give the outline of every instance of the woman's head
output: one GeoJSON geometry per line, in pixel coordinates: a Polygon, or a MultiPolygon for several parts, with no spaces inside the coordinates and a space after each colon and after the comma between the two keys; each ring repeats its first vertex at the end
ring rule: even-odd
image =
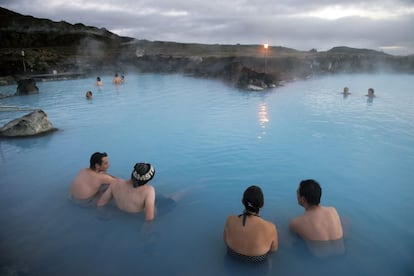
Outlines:
{"type": "Polygon", "coordinates": [[[260,208],[262,208],[264,204],[264,198],[263,193],[260,187],[254,185],[247,188],[244,193],[243,196],[242,202],[245,207],[246,211],[255,212],[255,213],[259,213],[260,208]]]}

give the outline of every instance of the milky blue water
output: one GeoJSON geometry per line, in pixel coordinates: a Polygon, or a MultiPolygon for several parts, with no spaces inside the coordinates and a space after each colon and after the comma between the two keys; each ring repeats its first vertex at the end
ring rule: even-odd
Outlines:
{"type": "MultiPolygon", "coordinates": [[[[0,140],[0,274],[13,275],[304,275],[414,275],[414,222],[413,218],[414,170],[414,75],[352,75],[332,76],[296,81],[265,92],[248,92],[235,89],[217,81],[174,75],[128,74],[124,85],[115,88],[111,83],[113,76],[101,76],[105,84],[101,90],[94,87],[94,78],[53,82],[38,82],[39,95],[2,99],[0,104],[42,108],[59,131],[47,136],[13,140],[0,140]],[[171,210],[160,211],[153,224],[145,224],[143,214],[126,214],[109,205],[101,209],[76,205],[67,198],[68,189],[78,170],[88,166],[90,154],[97,150],[109,153],[110,173],[128,179],[135,162],[152,162],[157,172],[152,182],[158,194],[167,195],[185,191],[182,198],[171,210]],[[223,239],[223,226],[227,216],[242,212],[241,198],[243,191],[252,184],[261,186],[265,195],[265,205],[261,212],[262,217],[276,223],[279,233],[279,251],[270,256],[270,262],[257,268],[231,262],[226,257],[223,239]],[[345,225],[345,254],[327,259],[316,258],[301,241],[288,232],[288,221],[304,211],[296,202],[296,191],[299,181],[311,177],[319,181],[323,189],[322,204],[336,207],[345,225]],[[377,97],[369,102],[365,96],[369,87],[375,88],[377,97]],[[352,94],[345,98],[339,93],[348,85],[352,94]],[[86,90],[92,90],[94,97],[90,102],[84,98],[86,90]]],[[[0,125],[28,112],[0,112],[0,125]]],[[[14,93],[16,86],[2,86],[0,92],[14,93]]]]}

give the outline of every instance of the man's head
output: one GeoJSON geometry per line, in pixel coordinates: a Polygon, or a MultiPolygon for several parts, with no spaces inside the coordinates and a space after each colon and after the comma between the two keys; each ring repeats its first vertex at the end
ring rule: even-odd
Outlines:
{"type": "Polygon", "coordinates": [[[246,211],[255,212],[255,213],[259,213],[260,208],[262,208],[264,204],[264,197],[261,188],[253,185],[247,188],[244,193],[243,196],[242,202],[245,207],[246,211]]]}
{"type": "Polygon", "coordinates": [[[85,95],[87,99],[91,99],[93,97],[93,93],[91,91],[87,91],[85,95]]]}
{"type": "Polygon", "coordinates": [[[131,175],[131,179],[133,183],[133,186],[136,187],[141,186],[145,184],[153,178],[155,174],[155,170],[151,164],[147,163],[136,163],[133,170],[131,175]]]}
{"type": "Polygon", "coordinates": [[[305,180],[301,181],[299,187],[297,191],[298,203],[303,206],[303,200],[305,200],[307,204],[311,206],[315,205],[319,205],[321,196],[322,194],[322,190],[319,184],[319,183],[312,179],[307,179],[309,180],[305,180]]]}
{"type": "Polygon", "coordinates": [[[373,88],[369,88],[368,90],[368,94],[369,96],[373,96],[374,94],[374,89],[373,88]]]}
{"type": "Polygon", "coordinates": [[[103,152],[104,153],[96,152],[92,154],[90,160],[90,169],[91,169],[98,172],[105,171],[109,168],[109,163],[107,155],[107,153],[103,152]]]}

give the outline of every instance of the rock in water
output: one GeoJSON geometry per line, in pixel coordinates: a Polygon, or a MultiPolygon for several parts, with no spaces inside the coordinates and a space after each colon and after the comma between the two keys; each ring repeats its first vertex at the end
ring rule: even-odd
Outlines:
{"type": "Polygon", "coordinates": [[[57,129],[53,127],[51,123],[48,119],[47,115],[44,111],[39,109],[34,111],[19,118],[13,120],[4,125],[0,130],[0,136],[7,137],[19,137],[32,136],[41,134],[45,134],[49,132],[57,130],[57,129]]]}
{"type": "Polygon", "coordinates": [[[38,94],[39,92],[39,90],[34,79],[30,78],[31,79],[23,79],[18,81],[18,85],[17,90],[15,95],[21,95],[38,94]]]}

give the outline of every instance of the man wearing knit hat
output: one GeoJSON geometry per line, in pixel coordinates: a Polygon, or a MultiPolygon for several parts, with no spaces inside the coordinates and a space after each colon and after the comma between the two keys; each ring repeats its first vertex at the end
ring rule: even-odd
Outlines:
{"type": "Polygon", "coordinates": [[[155,176],[155,171],[152,165],[147,163],[137,163],[134,167],[130,179],[126,181],[122,181],[111,185],[108,188],[99,200],[97,204],[99,207],[107,204],[113,195],[117,207],[121,210],[132,213],[138,213],[145,210],[145,220],[150,221],[154,219],[155,215],[155,188],[147,183],[155,176]]]}

